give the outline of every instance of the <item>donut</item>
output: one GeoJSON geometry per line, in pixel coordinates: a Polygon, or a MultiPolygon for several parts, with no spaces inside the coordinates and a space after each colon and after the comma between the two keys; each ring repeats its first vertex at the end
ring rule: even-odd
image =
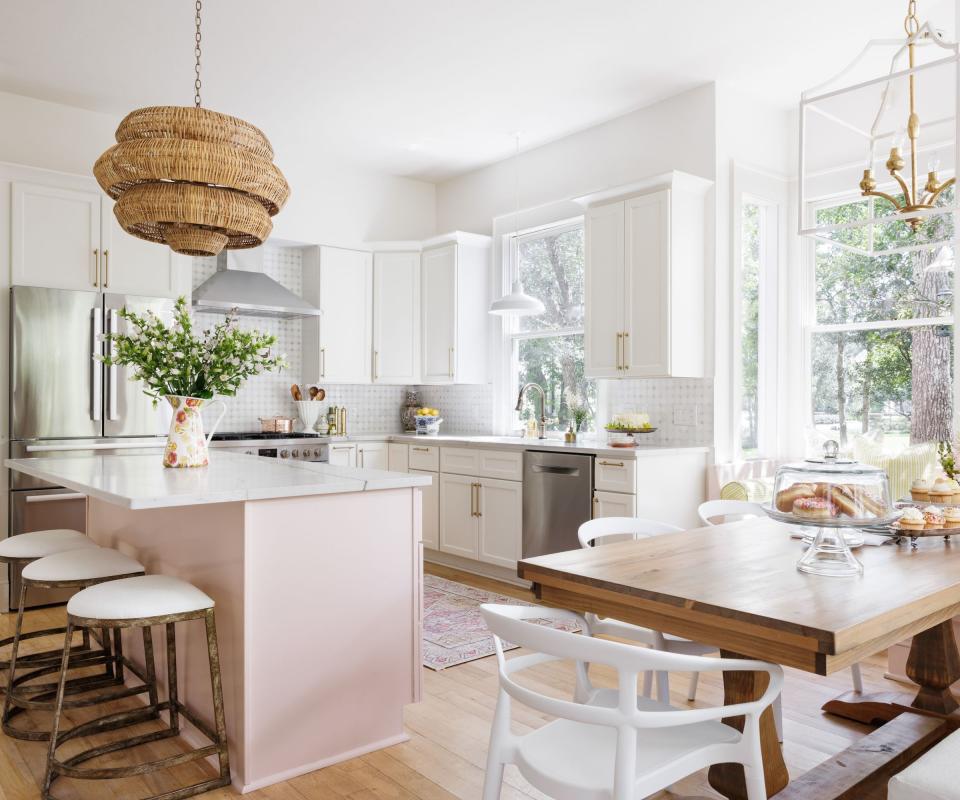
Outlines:
{"type": "Polygon", "coordinates": [[[836,505],[828,498],[814,496],[795,499],[792,509],[793,514],[800,517],[824,519],[837,516],[838,510],[836,505]]]}
{"type": "Polygon", "coordinates": [[[814,487],[810,484],[799,483],[792,486],[777,493],[776,500],[776,506],[778,510],[785,513],[793,511],[794,501],[801,498],[815,496],[814,487]]]}

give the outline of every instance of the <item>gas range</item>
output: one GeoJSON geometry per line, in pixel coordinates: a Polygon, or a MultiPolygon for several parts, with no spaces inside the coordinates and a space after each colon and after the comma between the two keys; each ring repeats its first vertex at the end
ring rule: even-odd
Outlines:
{"type": "Polygon", "coordinates": [[[315,434],[301,433],[227,432],[213,434],[211,447],[226,451],[268,457],[316,462],[328,462],[328,439],[315,434]]]}

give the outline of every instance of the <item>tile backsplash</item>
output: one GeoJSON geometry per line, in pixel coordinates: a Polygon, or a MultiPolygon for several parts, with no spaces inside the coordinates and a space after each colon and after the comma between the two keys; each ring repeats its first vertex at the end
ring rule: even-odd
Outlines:
{"type": "Polygon", "coordinates": [[[667,379],[604,380],[601,395],[605,400],[601,416],[601,425],[616,413],[643,412],[649,414],[651,422],[658,430],[642,437],[642,443],[666,446],[713,446],[713,380],[708,378],[700,379],[673,378],[667,379]]]}

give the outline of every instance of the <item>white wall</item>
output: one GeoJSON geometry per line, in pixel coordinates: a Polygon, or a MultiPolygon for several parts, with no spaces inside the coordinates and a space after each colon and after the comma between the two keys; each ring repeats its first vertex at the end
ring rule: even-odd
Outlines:
{"type": "MultiPolygon", "coordinates": [[[[358,244],[367,240],[425,239],[435,233],[435,187],[431,183],[386,175],[352,167],[335,158],[319,154],[295,132],[267,131],[275,150],[275,160],[293,189],[288,205],[274,218],[274,237],[307,243],[358,244]]],[[[114,134],[121,117],[0,92],[0,161],[4,161],[83,175],[92,175],[93,163],[114,141],[114,134]]]]}

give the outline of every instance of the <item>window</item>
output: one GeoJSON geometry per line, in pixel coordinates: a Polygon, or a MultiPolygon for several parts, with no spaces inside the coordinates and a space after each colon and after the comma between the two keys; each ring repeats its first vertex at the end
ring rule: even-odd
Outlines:
{"type": "MultiPolygon", "coordinates": [[[[817,431],[848,445],[859,434],[881,441],[886,451],[895,452],[910,443],[952,439],[953,423],[953,253],[951,247],[868,258],[842,245],[862,242],[819,243],[815,244],[812,323],[809,327],[809,362],[812,422],[817,431]]],[[[868,216],[870,199],[815,208],[818,224],[841,224],[868,216]]],[[[932,240],[947,233],[940,228],[953,224],[949,217],[931,218],[914,235],[932,240]]],[[[869,235],[864,228],[851,228],[846,234],[855,238],[869,235]]]]}
{"type": "MultiPolygon", "coordinates": [[[[583,408],[587,415],[583,430],[591,429],[597,408],[596,383],[584,377],[584,232],[582,220],[529,231],[510,239],[509,256],[513,274],[518,274],[526,292],[542,301],[545,307],[544,314],[513,319],[508,332],[511,342],[512,400],[523,384],[531,382],[541,385],[546,391],[548,430],[563,431],[572,420],[574,408],[583,408]]],[[[518,417],[521,425],[539,416],[539,402],[529,397],[518,417]]]]}

